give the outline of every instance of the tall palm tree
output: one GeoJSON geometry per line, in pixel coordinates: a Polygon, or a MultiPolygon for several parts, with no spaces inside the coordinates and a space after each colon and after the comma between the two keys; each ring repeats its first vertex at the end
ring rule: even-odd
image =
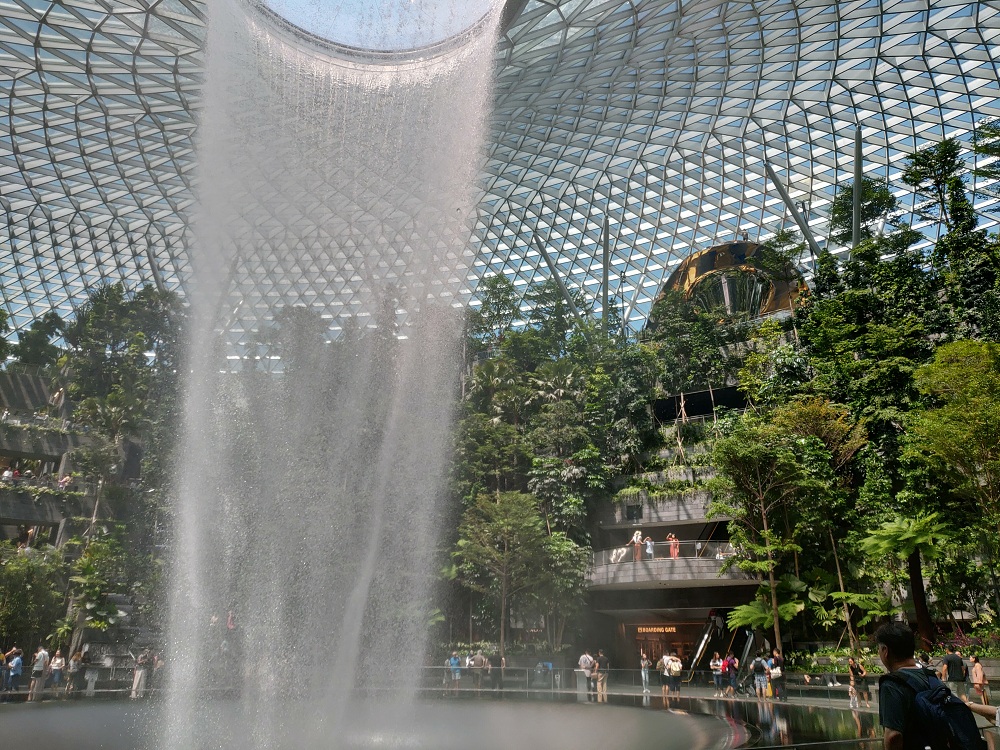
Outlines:
{"type": "Polygon", "coordinates": [[[916,615],[919,635],[928,649],[934,642],[933,626],[928,607],[922,572],[922,561],[929,561],[942,556],[942,546],[950,537],[946,524],[941,523],[939,513],[919,513],[914,517],[900,516],[883,523],[862,540],[861,545],[864,552],[877,557],[893,557],[906,562],[912,599],[916,615]]]}

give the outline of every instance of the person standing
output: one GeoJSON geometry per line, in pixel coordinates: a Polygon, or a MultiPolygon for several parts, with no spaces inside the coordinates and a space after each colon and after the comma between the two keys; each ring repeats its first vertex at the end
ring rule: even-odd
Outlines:
{"type": "Polygon", "coordinates": [[[974,690],[983,705],[990,705],[989,699],[988,682],[986,677],[984,668],[978,656],[974,655],[969,658],[972,664],[971,673],[971,679],[974,690]]]}
{"type": "Polygon", "coordinates": [[[482,650],[478,650],[471,660],[471,669],[473,680],[473,684],[477,697],[481,695],[483,674],[487,664],[487,658],[483,655],[482,650]]]}
{"type": "Polygon", "coordinates": [[[724,671],[728,679],[728,685],[724,694],[728,697],[735,698],[739,665],[739,661],[731,650],[727,655],[724,665],[724,671]]]}
{"type": "Polygon", "coordinates": [[[610,665],[608,658],[605,655],[603,649],[599,649],[595,662],[594,670],[596,675],[597,691],[597,703],[607,702],[607,690],[608,672],[610,665]]]}
{"type": "Polygon", "coordinates": [[[48,671],[49,661],[49,655],[44,646],[40,644],[37,650],[32,663],[31,678],[28,696],[29,701],[41,701],[44,693],[45,683],[48,671]]]}
{"type": "Polygon", "coordinates": [[[578,660],[579,669],[583,672],[587,685],[588,702],[594,702],[596,699],[596,683],[594,682],[593,675],[595,663],[591,655],[589,650],[585,650],[578,660]]]}
{"type": "Polygon", "coordinates": [[[868,674],[866,668],[852,656],[848,660],[848,664],[850,675],[850,686],[855,688],[856,694],[858,698],[865,701],[866,707],[870,708],[870,690],[868,682],[868,674]]]}
{"type": "Polygon", "coordinates": [[[50,671],[52,679],[52,686],[57,690],[61,687],[63,672],[66,665],[65,660],[61,653],[61,649],[57,649],[53,655],[50,662],[50,671]]]}
{"type": "Polygon", "coordinates": [[[646,653],[642,650],[640,658],[640,667],[642,686],[642,693],[650,693],[649,684],[649,670],[652,664],[646,653]]]}
{"type": "Polygon", "coordinates": [[[8,665],[9,671],[8,680],[9,678],[8,686],[9,690],[14,693],[18,692],[22,673],[23,665],[22,650],[16,647],[9,653],[8,665]]]}
{"type": "Polygon", "coordinates": [[[659,676],[661,687],[661,693],[665,708],[669,697],[670,682],[668,664],[667,666],[668,656],[665,654],[661,656],[656,665],[656,670],[659,676]]]}
{"type": "Polygon", "coordinates": [[[772,652],[772,657],[769,662],[770,676],[773,694],[774,698],[784,701],[788,700],[786,688],[786,678],[784,674],[784,660],[779,649],[775,648],[772,652]]]}
{"type": "Polygon", "coordinates": [[[961,656],[957,654],[954,647],[949,645],[946,649],[946,655],[943,660],[941,666],[941,678],[954,695],[962,697],[966,694],[965,685],[966,675],[967,669],[961,656]]]}
{"type": "Polygon", "coordinates": [[[505,657],[500,655],[498,651],[489,660],[490,665],[489,672],[491,680],[491,686],[494,691],[502,692],[504,689],[504,679],[506,664],[505,657]]]}
{"type": "Polygon", "coordinates": [[[669,551],[671,559],[675,560],[679,558],[680,546],[680,541],[672,532],[667,535],[667,540],[669,544],[669,551]]]}
{"type": "Polygon", "coordinates": [[[710,664],[710,668],[712,672],[715,689],[713,697],[721,697],[723,693],[723,666],[724,662],[720,656],[719,652],[714,652],[710,664]]]}
{"type": "Polygon", "coordinates": [[[681,676],[683,665],[676,653],[671,653],[667,660],[667,667],[669,682],[669,689],[673,691],[675,697],[679,697],[681,681],[681,676]]]}
{"type": "Polygon", "coordinates": [[[914,658],[914,635],[909,627],[900,623],[892,622],[879,627],[874,636],[880,659],[888,672],[879,679],[879,719],[883,729],[883,747],[887,750],[906,750],[910,748],[939,747],[960,747],[966,750],[985,750],[986,745],[976,725],[974,717],[956,697],[941,689],[942,685],[933,672],[918,665],[914,658]]]}
{"type": "Polygon", "coordinates": [[[78,651],[70,657],[67,667],[67,680],[65,690],[67,694],[73,693],[78,687],[79,677],[82,673],[82,653],[78,651]]]}
{"type": "Polygon", "coordinates": [[[449,690],[453,695],[457,694],[459,688],[461,677],[461,660],[457,651],[453,651],[451,655],[447,661],[447,665],[450,673],[449,685],[449,690]]]}
{"type": "Polygon", "coordinates": [[[755,695],[760,700],[765,700],[768,680],[768,666],[762,651],[758,651],[757,655],[751,663],[750,669],[754,677],[755,695]]]}
{"type": "Polygon", "coordinates": [[[131,694],[131,700],[143,699],[145,692],[150,653],[148,649],[141,652],[135,659],[133,683],[131,694]]]}
{"type": "Polygon", "coordinates": [[[637,529],[634,533],[629,543],[633,548],[633,562],[640,562],[642,558],[643,538],[641,530],[637,529]]]}

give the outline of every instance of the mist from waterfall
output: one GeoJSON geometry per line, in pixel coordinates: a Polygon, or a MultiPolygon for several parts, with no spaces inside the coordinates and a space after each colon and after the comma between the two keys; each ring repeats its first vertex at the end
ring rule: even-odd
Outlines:
{"type": "Polygon", "coordinates": [[[429,603],[457,377],[461,316],[454,306],[468,273],[471,223],[490,89],[498,9],[460,42],[424,60],[415,55],[398,64],[351,61],[269,26],[267,15],[241,0],[213,0],[209,7],[206,72],[199,136],[197,245],[192,253],[190,369],[178,466],[164,748],[336,747],[354,689],[392,697],[402,717],[424,662],[429,603]],[[214,721],[203,691],[235,697],[241,721],[214,721]]]}

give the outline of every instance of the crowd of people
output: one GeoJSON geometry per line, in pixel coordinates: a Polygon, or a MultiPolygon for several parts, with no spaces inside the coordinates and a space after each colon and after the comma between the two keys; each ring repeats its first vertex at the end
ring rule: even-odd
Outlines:
{"type": "MultiPolygon", "coordinates": [[[[622,547],[612,550],[610,562],[615,563],[622,562],[630,557],[633,562],[639,562],[645,559],[679,559],[681,551],[681,540],[672,532],[667,533],[663,542],[656,542],[650,535],[644,535],[642,531],[637,529],[630,540],[622,547]],[[656,544],[666,547],[666,553],[657,556],[656,544]]],[[[703,547],[703,542],[695,542],[696,557],[703,547]]]]}
{"type": "Polygon", "coordinates": [[[55,696],[70,695],[83,689],[86,667],[90,662],[87,654],[81,651],[74,652],[67,660],[58,647],[51,655],[44,645],[40,644],[30,659],[26,658],[22,649],[15,645],[5,653],[0,654],[0,686],[5,700],[10,700],[19,694],[22,687],[27,687],[27,700],[32,701],[40,701],[46,694],[55,696]]]}
{"type": "Polygon", "coordinates": [[[443,681],[446,695],[456,695],[460,688],[463,672],[472,676],[472,684],[477,696],[481,694],[485,686],[495,691],[504,691],[504,678],[507,665],[505,657],[497,653],[488,656],[483,654],[481,649],[474,653],[470,652],[466,657],[461,657],[456,650],[445,660],[445,667],[443,681]]]}
{"type": "MultiPolygon", "coordinates": [[[[92,668],[90,653],[79,649],[67,659],[58,647],[51,655],[46,647],[40,644],[30,658],[25,656],[23,650],[15,645],[5,653],[0,653],[0,693],[4,702],[24,700],[35,702],[48,698],[75,697],[86,692],[88,679],[96,682],[97,672],[92,668]]],[[[133,678],[130,696],[133,700],[143,698],[152,685],[154,676],[161,674],[165,663],[163,658],[148,648],[133,656],[133,678]]]]}
{"type": "Polygon", "coordinates": [[[0,471],[0,483],[14,487],[37,487],[50,489],[54,491],[69,491],[75,489],[78,485],[78,479],[71,473],[66,473],[59,476],[50,472],[37,473],[29,468],[25,468],[23,472],[18,464],[9,464],[0,471]]]}

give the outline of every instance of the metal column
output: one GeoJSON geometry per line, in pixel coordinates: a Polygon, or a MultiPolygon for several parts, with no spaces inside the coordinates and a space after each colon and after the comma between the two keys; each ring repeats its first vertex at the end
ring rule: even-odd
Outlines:
{"type": "Polygon", "coordinates": [[[538,250],[546,262],[555,281],[572,314],[581,325],[581,330],[583,327],[583,320],[578,310],[562,280],[554,263],[537,236],[533,236],[533,240],[538,250]]]}
{"type": "Polygon", "coordinates": [[[606,338],[608,334],[609,267],[610,261],[610,231],[609,218],[605,216],[603,228],[603,249],[602,272],[602,332],[606,338]]]}
{"type": "Polygon", "coordinates": [[[774,185],[790,213],[798,226],[811,250],[817,257],[820,253],[820,249],[807,223],[800,213],[773,169],[766,160],[764,164],[768,176],[774,185]]]}
{"type": "Polygon", "coordinates": [[[863,181],[863,160],[861,127],[858,125],[855,132],[854,161],[853,205],[852,222],[852,251],[856,250],[861,241],[861,212],[863,181]]]}

